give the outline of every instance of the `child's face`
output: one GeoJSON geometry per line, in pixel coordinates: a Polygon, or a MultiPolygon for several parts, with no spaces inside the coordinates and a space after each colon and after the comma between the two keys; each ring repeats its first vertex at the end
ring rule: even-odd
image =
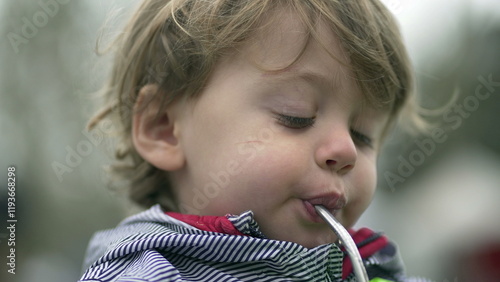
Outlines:
{"type": "MultiPolygon", "coordinates": [[[[171,174],[181,212],[214,215],[237,214],[251,209],[263,233],[271,239],[291,241],[310,247],[335,241],[336,237],[329,227],[315,214],[312,204],[323,204],[332,211],[344,226],[351,227],[368,206],[375,190],[376,176],[376,159],[380,136],[388,118],[387,114],[371,108],[364,103],[351,71],[337,62],[316,42],[312,39],[300,60],[284,71],[272,74],[261,70],[286,66],[295,58],[305,42],[304,30],[290,17],[256,36],[251,43],[246,43],[237,54],[224,57],[217,66],[206,87],[196,101],[188,104],[178,122],[178,140],[185,156],[185,165],[171,174]]],[[[338,58],[346,60],[337,38],[323,26],[319,25],[319,32],[330,51],[338,58]]]]}

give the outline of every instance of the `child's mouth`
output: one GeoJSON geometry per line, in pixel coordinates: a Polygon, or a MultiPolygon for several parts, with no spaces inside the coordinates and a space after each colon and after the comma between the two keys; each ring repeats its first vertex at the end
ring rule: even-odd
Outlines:
{"type": "MultiPolygon", "coordinates": [[[[304,200],[303,203],[309,219],[310,220],[316,223],[323,223],[325,222],[322,218],[316,211],[314,205],[310,202],[306,200],[304,200]]],[[[338,211],[338,209],[331,209],[330,212],[331,213],[334,215],[336,215],[338,211]]]]}
{"type": "Polygon", "coordinates": [[[333,192],[324,194],[315,196],[315,197],[303,200],[303,203],[309,219],[314,222],[319,223],[323,223],[325,222],[321,216],[317,212],[314,206],[319,205],[323,206],[326,209],[332,214],[336,216],[339,210],[343,208],[346,204],[346,199],[344,195],[340,193],[333,192]]]}

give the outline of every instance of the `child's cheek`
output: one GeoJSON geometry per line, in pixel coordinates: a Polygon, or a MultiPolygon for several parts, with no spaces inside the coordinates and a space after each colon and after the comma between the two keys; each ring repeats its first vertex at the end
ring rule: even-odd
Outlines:
{"type": "Polygon", "coordinates": [[[253,177],[265,178],[268,176],[278,177],[282,176],[286,176],[286,172],[290,169],[290,165],[293,161],[294,156],[291,151],[285,150],[276,144],[257,141],[243,143],[238,145],[238,152],[240,157],[240,161],[245,168],[244,170],[253,175],[253,177]]]}
{"type": "Polygon", "coordinates": [[[344,208],[343,215],[343,224],[349,227],[355,224],[355,223],[368,207],[374,195],[376,187],[376,169],[374,164],[370,162],[366,162],[362,163],[358,162],[358,166],[356,172],[351,175],[348,180],[351,184],[347,192],[348,196],[348,205],[344,208]]]}
{"type": "Polygon", "coordinates": [[[275,135],[272,139],[263,140],[254,140],[237,144],[238,161],[241,167],[242,174],[237,178],[248,185],[255,186],[253,189],[260,189],[257,187],[268,187],[277,192],[282,187],[289,187],[299,180],[304,174],[308,170],[307,166],[308,162],[304,152],[297,148],[292,146],[293,143],[283,141],[275,135]]]}

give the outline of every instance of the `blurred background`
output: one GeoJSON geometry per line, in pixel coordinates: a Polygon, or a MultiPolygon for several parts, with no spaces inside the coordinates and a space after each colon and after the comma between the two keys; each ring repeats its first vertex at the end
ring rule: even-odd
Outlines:
{"type": "MultiPolygon", "coordinates": [[[[85,131],[86,121],[96,108],[94,93],[102,85],[108,69],[107,60],[95,56],[95,43],[100,30],[104,27],[107,35],[116,34],[138,1],[4,0],[0,2],[0,45],[0,260],[0,281],[75,281],[80,277],[82,260],[90,236],[97,230],[112,227],[134,210],[121,193],[107,188],[107,179],[101,168],[111,162],[111,142],[100,138],[99,128],[90,133],[85,131]],[[7,169],[10,165],[16,167],[16,275],[8,274],[7,217],[7,169]]],[[[500,115],[500,3],[495,0],[433,0],[385,0],[398,19],[416,72],[421,103],[431,110],[449,106],[433,117],[429,136],[412,137],[398,131],[389,140],[379,161],[379,187],[372,205],[357,225],[383,231],[399,245],[410,275],[424,276],[437,281],[500,281],[500,115]]]]}

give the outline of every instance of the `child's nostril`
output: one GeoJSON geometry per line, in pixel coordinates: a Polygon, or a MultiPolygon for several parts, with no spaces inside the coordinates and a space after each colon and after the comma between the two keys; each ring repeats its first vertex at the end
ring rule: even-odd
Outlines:
{"type": "Polygon", "coordinates": [[[326,163],[328,166],[332,166],[336,164],[337,162],[334,160],[327,160],[326,163]]]}

